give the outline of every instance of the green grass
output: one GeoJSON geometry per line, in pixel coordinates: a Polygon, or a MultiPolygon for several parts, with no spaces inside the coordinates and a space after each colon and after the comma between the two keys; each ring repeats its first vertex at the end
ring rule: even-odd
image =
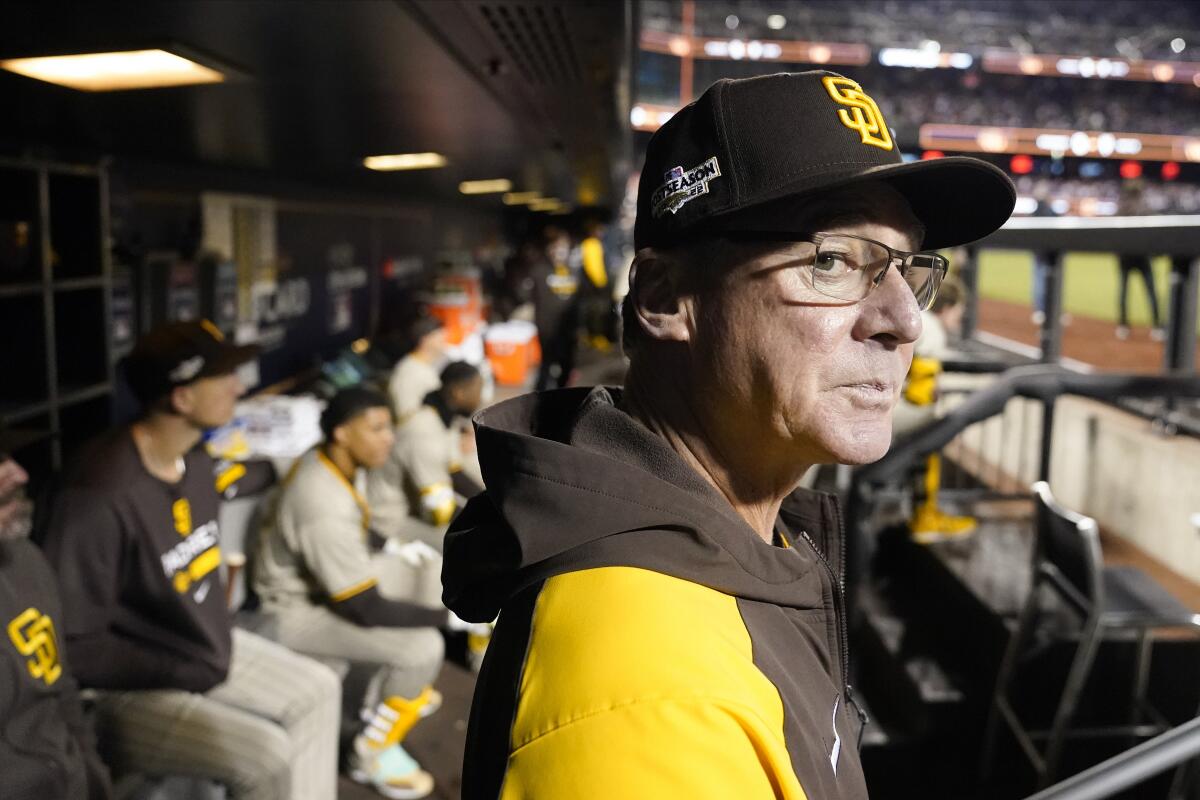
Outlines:
{"type": "MultiPolygon", "coordinates": [[[[1116,255],[1093,253],[1069,253],[1065,255],[1064,310],[1069,313],[1112,322],[1117,322],[1119,273],[1116,255]]],[[[981,297],[1032,306],[1032,254],[1026,251],[985,249],[979,251],[979,292],[981,297]]],[[[1133,275],[1130,280],[1128,305],[1131,325],[1150,325],[1152,320],[1147,296],[1141,278],[1133,275]]],[[[1168,308],[1170,262],[1166,256],[1151,259],[1161,312],[1165,320],[1168,308]]],[[[1196,331],[1200,336],[1200,319],[1196,331]]]]}

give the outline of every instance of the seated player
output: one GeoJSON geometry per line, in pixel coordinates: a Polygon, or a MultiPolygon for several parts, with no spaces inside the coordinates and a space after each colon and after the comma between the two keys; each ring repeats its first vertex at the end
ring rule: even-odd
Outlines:
{"type": "Polygon", "coordinates": [[[438,365],[443,362],[446,341],[444,328],[438,320],[432,317],[424,316],[415,319],[409,327],[408,334],[413,349],[398,361],[389,380],[388,390],[397,422],[402,423],[420,408],[427,394],[439,387],[438,365]]]}
{"type": "Polygon", "coordinates": [[[130,386],[144,407],[143,417],[92,442],[64,477],[48,517],[43,549],[58,574],[63,600],[62,632],[68,656],[82,686],[97,689],[97,736],[114,771],[210,778],[226,785],[231,798],[329,800],[336,792],[340,684],[332,669],[232,625],[222,574],[218,512],[221,497],[250,492],[274,479],[268,464],[221,468],[199,443],[205,431],[228,424],[243,388],[233,370],[257,351],[226,343],[217,327],[204,321],[164,324],[137,342],[125,365],[130,386]]]}
{"type": "Polygon", "coordinates": [[[8,635],[0,638],[0,671],[12,683],[0,695],[0,769],[6,798],[74,798],[104,800],[113,796],[107,771],[96,754],[93,734],[84,720],[77,684],[62,654],[57,632],[62,629],[62,615],[56,579],[41,553],[27,538],[31,528],[32,506],[25,495],[26,472],[6,453],[18,446],[15,435],[0,429],[0,624],[8,635]]]}
{"type": "MultiPolygon", "coordinates": [[[[914,345],[914,354],[901,400],[895,409],[893,435],[898,436],[913,430],[936,418],[938,384],[943,361],[956,355],[950,344],[950,336],[960,331],[965,305],[965,290],[957,280],[944,281],[930,309],[922,313],[922,332],[914,345]]],[[[970,535],[978,524],[973,517],[952,515],[941,510],[938,505],[938,492],[941,481],[941,457],[938,452],[927,456],[924,472],[916,488],[918,502],[909,525],[912,539],[924,544],[970,535]]]]}
{"type": "Polygon", "coordinates": [[[393,538],[422,540],[441,552],[444,531],[457,509],[456,495],[469,499],[483,489],[463,468],[463,452],[456,422],[475,413],[482,404],[483,380],[478,370],[466,362],[453,362],[443,370],[440,377],[441,387],[426,396],[424,404],[397,428],[395,444],[390,457],[382,467],[371,472],[368,479],[368,501],[381,521],[380,532],[393,538]]]}
{"type": "MultiPolygon", "coordinates": [[[[252,569],[252,584],[265,612],[275,621],[280,642],[304,654],[336,657],[377,668],[362,716],[368,721],[352,744],[351,777],[390,798],[421,798],[431,793],[435,782],[407,753],[401,744],[412,727],[440,705],[440,695],[431,688],[443,662],[444,644],[437,627],[446,623],[447,613],[438,600],[440,557],[407,576],[410,597],[424,595],[425,604],[390,599],[380,593],[379,561],[370,553],[371,512],[359,488],[363,470],[379,466],[387,459],[394,439],[389,398],[372,390],[357,387],[340,391],[330,402],[320,419],[325,442],[301,457],[285,480],[264,520],[252,569]]],[[[391,568],[402,569],[400,562],[389,562],[391,568]]]]}

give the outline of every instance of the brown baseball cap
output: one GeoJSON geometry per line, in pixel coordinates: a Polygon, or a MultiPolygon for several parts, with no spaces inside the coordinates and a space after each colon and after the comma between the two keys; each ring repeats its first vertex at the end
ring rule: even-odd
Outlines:
{"type": "Polygon", "coordinates": [[[208,320],[167,323],[154,328],[139,339],[124,363],[126,377],[137,398],[144,403],[150,403],[167,394],[173,389],[201,379],[230,373],[242,364],[255,358],[261,350],[257,345],[235,345],[228,342],[218,327],[208,320]]]}

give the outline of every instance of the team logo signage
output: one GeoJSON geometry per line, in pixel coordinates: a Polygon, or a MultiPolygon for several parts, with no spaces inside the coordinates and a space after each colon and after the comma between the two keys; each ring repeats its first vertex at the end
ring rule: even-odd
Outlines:
{"type": "Polygon", "coordinates": [[[838,110],[838,116],[843,125],[859,134],[862,143],[889,151],[893,150],[894,146],[889,130],[875,101],[866,94],[857,82],[840,76],[829,76],[821,80],[831,98],[837,103],[845,107],[838,110]]]}
{"type": "Polygon", "coordinates": [[[708,184],[710,180],[721,176],[719,165],[716,157],[711,157],[701,164],[686,170],[679,166],[674,167],[664,175],[665,182],[654,192],[651,199],[652,213],[654,218],[659,218],[667,212],[674,214],[688,202],[708,192],[708,184]]]}
{"type": "Polygon", "coordinates": [[[30,674],[34,679],[44,681],[47,686],[53,685],[61,675],[62,669],[58,653],[57,639],[51,618],[34,608],[28,608],[12,620],[7,627],[9,637],[18,652],[23,656],[29,656],[27,667],[30,674]]]}

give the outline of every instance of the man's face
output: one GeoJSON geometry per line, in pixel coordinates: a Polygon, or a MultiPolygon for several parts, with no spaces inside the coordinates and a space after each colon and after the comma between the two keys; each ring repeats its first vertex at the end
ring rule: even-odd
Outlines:
{"type": "Polygon", "coordinates": [[[569,237],[564,234],[553,238],[547,246],[547,253],[552,262],[556,264],[565,264],[569,258],[571,245],[571,241],[569,237]]]}
{"type": "Polygon", "coordinates": [[[374,407],[366,410],[337,428],[334,432],[335,440],[347,449],[355,463],[361,468],[374,469],[383,466],[389,458],[395,438],[390,410],[385,407],[374,407]]]}
{"type": "MultiPolygon", "coordinates": [[[[796,247],[748,248],[752,256],[733,267],[722,287],[700,301],[692,350],[695,368],[705,371],[697,379],[718,424],[733,426],[749,447],[775,448],[784,458],[817,463],[870,463],[885,454],[891,440],[891,415],[911,360],[913,343],[921,331],[920,311],[912,292],[896,269],[889,269],[883,281],[860,302],[838,301],[813,291],[805,266],[795,264],[796,247]]],[[[854,234],[903,250],[916,249],[916,223],[904,199],[885,184],[870,184],[833,194],[820,208],[823,217],[844,207],[857,217],[820,226],[820,232],[854,234]]]]}
{"type": "Polygon", "coordinates": [[[451,409],[461,416],[469,416],[475,413],[482,404],[483,382],[482,377],[477,375],[471,379],[459,383],[451,388],[449,397],[451,409]]]}
{"type": "Polygon", "coordinates": [[[0,454],[0,541],[21,538],[29,534],[32,521],[32,504],[26,496],[25,489],[28,477],[24,470],[12,459],[0,454]]]}
{"type": "Polygon", "coordinates": [[[204,429],[216,428],[226,424],[232,419],[237,400],[244,394],[244,387],[235,372],[224,375],[202,378],[192,383],[174,390],[173,399],[176,410],[187,418],[197,427],[204,429]]]}

